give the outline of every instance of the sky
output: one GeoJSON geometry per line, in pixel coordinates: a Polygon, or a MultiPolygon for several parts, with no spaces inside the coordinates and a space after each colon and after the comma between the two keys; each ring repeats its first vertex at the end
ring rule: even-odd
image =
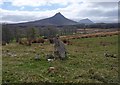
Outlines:
{"type": "Polygon", "coordinates": [[[119,0],[85,0],[0,0],[0,22],[13,23],[29,22],[30,21],[38,20],[50,17],[54,15],[59,12],[65,16],[66,18],[71,19],[75,21],[78,21],[82,19],[88,18],[94,22],[97,23],[102,23],[100,22],[109,23],[118,22],[118,2],[119,0]]]}

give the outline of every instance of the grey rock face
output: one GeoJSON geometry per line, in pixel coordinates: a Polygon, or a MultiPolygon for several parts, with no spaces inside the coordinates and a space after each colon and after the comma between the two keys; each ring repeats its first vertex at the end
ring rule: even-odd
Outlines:
{"type": "Polygon", "coordinates": [[[59,39],[58,38],[54,38],[54,46],[55,50],[54,55],[55,53],[55,58],[65,59],[66,57],[66,51],[64,43],[59,39]]]}

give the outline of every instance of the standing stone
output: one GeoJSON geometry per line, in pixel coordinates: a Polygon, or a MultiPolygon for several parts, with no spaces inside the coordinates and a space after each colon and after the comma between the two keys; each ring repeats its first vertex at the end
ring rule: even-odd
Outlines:
{"type": "Polygon", "coordinates": [[[64,43],[57,37],[55,38],[54,39],[54,43],[55,53],[54,51],[55,58],[65,59],[66,57],[66,51],[64,43]]]}

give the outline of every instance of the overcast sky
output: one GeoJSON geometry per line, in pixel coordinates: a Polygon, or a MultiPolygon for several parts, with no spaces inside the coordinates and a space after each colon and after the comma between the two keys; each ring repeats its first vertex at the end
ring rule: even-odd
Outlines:
{"type": "Polygon", "coordinates": [[[16,23],[25,22],[36,20],[40,20],[41,19],[50,17],[54,15],[59,12],[65,16],[67,18],[71,19],[75,21],[78,21],[82,19],[88,18],[94,22],[106,22],[108,23],[113,22],[117,22],[118,20],[118,1],[120,0],[89,0],[92,2],[88,2],[88,0],[5,0],[0,0],[0,7],[1,17],[0,22],[16,23]]]}

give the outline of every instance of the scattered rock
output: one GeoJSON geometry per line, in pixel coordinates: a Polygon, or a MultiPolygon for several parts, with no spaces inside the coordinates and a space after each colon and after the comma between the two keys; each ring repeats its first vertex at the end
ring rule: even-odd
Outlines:
{"type": "Polygon", "coordinates": [[[114,54],[104,53],[104,56],[107,57],[117,58],[116,54],[114,54]]]}
{"type": "Polygon", "coordinates": [[[50,61],[54,61],[54,56],[51,54],[47,54],[46,56],[46,60],[50,62],[50,61]]]}
{"type": "Polygon", "coordinates": [[[14,52],[4,52],[3,54],[6,56],[13,57],[17,57],[17,54],[14,52]]]}
{"type": "Polygon", "coordinates": [[[54,67],[49,67],[48,72],[49,73],[55,73],[56,72],[56,68],[54,67]]]}
{"type": "Polygon", "coordinates": [[[47,59],[47,61],[52,62],[50,61],[54,61],[54,59],[47,59]]]}
{"type": "Polygon", "coordinates": [[[8,52],[10,53],[7,53],[8,56],[12,56],[12,53],[8,52]]]}
{"type": "Polygon", "coordinates": [[[46,59],[54,59],[54,56],[51,54],[47,54],[46,57],[46,59]]]}
{"type": "Polygon", "coordinates": [[[17,55],[15,54],[10,55],[13,57],[17,57],[17,55]]]}
{"type": "Polygon", "coordinates": [[[40,60],[40,55],[38,54],[36,54],[34,59],[36,60],[40,60]]]}

